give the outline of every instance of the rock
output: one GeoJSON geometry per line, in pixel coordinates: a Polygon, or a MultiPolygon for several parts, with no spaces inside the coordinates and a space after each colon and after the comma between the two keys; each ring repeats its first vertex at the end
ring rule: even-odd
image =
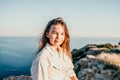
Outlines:
{"type": "Polygon", "coordinates": [[[112,49],[110,50],[112,53],[116,53],[119,54],[120,52],[120,50],[118,49],[112,49]]]}
{"type": "Polygon", "coordinates": [[[89,44],[82,48],[77,50],[78,49],[75,49],[71,52],[73,56],[74,69],[76,74],[79,79],[80,80],[120,80],[120,74],[119,76],[120,72],[120,46],[118,45],[113,45],[108,43],[106,44],[99,44],[101,45],[93,44],[89,44]]]}
{"type": "MultiPolygon", "coordinates": [[[[105,77],[99,74],[95,74],[95,76],[94,80],[107,80],[104,78],[105,77]]],[[[108,78],[108,80],[109,80],[109,79],[108,78]]]]}
{"type": "Polygon", "coordinates": [[[23,75],[19,75],[21,76],[10,76],[3,79],[4,80],[32,80],[31,76],[23,75]]]}
{"type": "Polygon", "coordinates": [[[117,77],[115,78],[120,79],[119,75],[116,74],[120,73],[120,68],[116,66],[114,66],[110,64],[105,63],[101,60],[99,60],[96,58],[97,59],[88,58],[84,58],[80,60],[74,65],[75,67],[74,69],[79,79],[80,80],[113,80],[113,77],[117,77]],[[79,66],[76,67],[77,64],[79,66]],[[117,73],[115,72],[118,71],[117,73]]]}
{"type": "Polygon", "coordinates": [[[73,60],[74,62],[77,61],[82,58],[86,57],[86,55],[92,55],[96,56],[104,52],[105,53],[115,53],[120,54],[120,46],[118,45],[113,45],[109,43],[105,43],[107,44],[98,44],[100,45],[94,44],[89,44],[84,47],[80,49],[73,49],[71,53],[72,53],[73,60]]]}
{"type": "Polygon", "coordinates": [[[111,49],[115,46],[111,45],[113,44],[107,43],[105,44],[101,44],[96,46],[99,48],[104,48],[111,49]]]}

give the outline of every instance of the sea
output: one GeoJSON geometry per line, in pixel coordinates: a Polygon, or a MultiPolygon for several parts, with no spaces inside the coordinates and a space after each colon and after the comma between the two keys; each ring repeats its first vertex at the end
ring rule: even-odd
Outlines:
{"type": "MultiPolygon", "coordinates": [[[[36,37],[0,37],[0,80],[4,78],[5,77],[13,75],[13,76],[22,75],[29,75],[30,77],[30,68],[32,63],[33,57],[35,53],[37,50],[40,38],[36,37]]],[[[79,49],[83,47],[88,44],[101,44],[110,43],[114,45],[116,44],[117,45],[120,41],[120,37],[118,38],[101,38],[85,37],[71,37],[70,40],[70,50],[72,51],[74,49],[79,49]]]]}

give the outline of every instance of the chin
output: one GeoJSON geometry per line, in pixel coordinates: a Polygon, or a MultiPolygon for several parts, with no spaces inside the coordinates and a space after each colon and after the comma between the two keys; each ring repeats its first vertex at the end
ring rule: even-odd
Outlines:
{"type": "Polygon", "coordinates": [[[55,44],[56,46],[60,46],[62,44],[55,44]]]}

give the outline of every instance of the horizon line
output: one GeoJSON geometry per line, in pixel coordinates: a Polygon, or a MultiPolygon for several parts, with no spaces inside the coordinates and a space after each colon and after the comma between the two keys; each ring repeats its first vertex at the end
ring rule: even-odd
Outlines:
{"type": "MultiPolygon", "coordinates": [[[[95,37],[97,36],[70,36],[71,39],[71,37],[74,38],[120,38],[120,37],[116,37],[110,36],[112,37],[108,37],[102,36],[104,37],[99,36],[95,37]]],[[[40,37],[40,35],[38,36],[0,36],[0,38],[4,37],[2,38],[12,37],[10,38],[14,37],[12,38],[17,37],[40,37]]]]}

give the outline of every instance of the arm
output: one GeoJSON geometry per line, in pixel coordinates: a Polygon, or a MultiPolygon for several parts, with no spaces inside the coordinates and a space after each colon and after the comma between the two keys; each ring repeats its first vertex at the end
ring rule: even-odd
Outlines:
{"type": "Polygon", "coordinates": [[[75,76],[70,77],[71,80],[77,80],[79,79],[75,76]]]}
{"type": "Polygon", "coordinates": [[[74,66],[71,60],[69,58],[68,60],[68,64],[66,64],[70,66],[69,67],[67,70],[67,73],[70,78],[70,80],[78,80],[78,79],[75,73],[73,67],[74,69],[74,66]]]}
{"type": "Polygon", "coordinates": [[[47,71],[48,66],[48,62],[46,56],[42,55],[41,54],[40,58],[33,62],[31,69],[31,73],[32,77],[33,80],[48,80],[48,69],[47,71]]]}
{"type": "Polygon", "coordinates": [[[67,74],[68,77],[69,75],[70,80],[78,80],[78,78],[77,78],[75,73],[73,69],[73,65],[72,64],[68,66],[71,68],[68,68],[66,72],[67,74]]]}

